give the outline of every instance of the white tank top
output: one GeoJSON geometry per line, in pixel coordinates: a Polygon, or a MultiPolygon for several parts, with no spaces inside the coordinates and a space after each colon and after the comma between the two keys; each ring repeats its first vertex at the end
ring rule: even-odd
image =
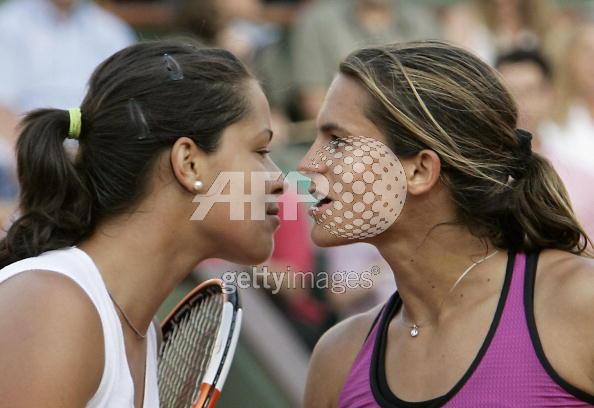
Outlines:
{"type": "MultiPolygon", "coordinates": [[[[0,283],[24,271],[36,270],[53,271],[67,276],[79,285],[86,293],[98,311],[102,325],[104,338],[104,350],[105,360],[102,378],[96,393],[86,406],[88,408],[134,408],[134,387],[127,360],[121,323],[114,305],[110,298],[100,273],[93,261],[85,252],[75,247],[58,250],[49,251],[35,257],[22,260],[7,266],[0,270],[0,283]]],[[[155,326],[150,324],[147,340],[147,356],[145,378],[145,386],[143,408],[159,408],[159,401],[157,379],[157,343],[155,326]]]]}

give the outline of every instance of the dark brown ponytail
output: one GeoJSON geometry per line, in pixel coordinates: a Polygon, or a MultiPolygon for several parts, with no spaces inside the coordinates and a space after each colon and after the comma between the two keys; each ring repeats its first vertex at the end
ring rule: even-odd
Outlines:
{"type": "Polygon", "coordinates": [[[17,143],[18,178],[21,187],[20,206],[21,217],[14,222],[0,246],[0,267],[34,254],[71,245],[90,231],[92,219],[92,201],[83,179],[65,150],[63,143],[68,134],[69,124],[69,111],[50,109],[43,109],[29,113],[24,120],[22,132],[17,143]]]}

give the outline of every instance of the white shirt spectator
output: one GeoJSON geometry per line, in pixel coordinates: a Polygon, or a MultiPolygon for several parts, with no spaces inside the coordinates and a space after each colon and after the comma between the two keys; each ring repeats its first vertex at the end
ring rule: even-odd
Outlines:
{"type": "Polygon", "coordinates": [[[569,110],[566,123],[562,126],[553,122],[543,124],[539,132],[542,153],[549,159],[561,177],[569,194],[575,213],[590,239],[594,239],[594,196],[592,190],[594,183],[594,161],[592,157],[594,153],[594,119],[584,105],[574,105],[569,110]]]}
{"type": "Polygon", "coordinates": [[[79,106],[84,96],[87,81],[98,64],[116,51],[129,45],[135,41],[135,35],[125,23],[90,1],[80,1],[67,16],[59,10],[50,0],[11,0],[0,6],[0,53],[2,60],[0,67],[0,104],[17,114],[41,107],[67,108],[79,106]]]}
{"type": "Polygon", "coordinates": [[[586,107],[575,103],[569,110],[565,125],[559,125],[550,121],[541,128],[540,133],[543,146],[547,151],[554,151],[568,159],[576,166],[593,175],[594,175],[594,161],[592,158],[594,154],[594,119],[586,107]]]}

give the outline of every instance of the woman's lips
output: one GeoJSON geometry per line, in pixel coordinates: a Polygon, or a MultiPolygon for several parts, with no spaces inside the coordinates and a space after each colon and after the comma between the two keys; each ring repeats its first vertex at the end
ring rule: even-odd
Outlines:
{"type": "Polygon", "coordinates": [[[267,207],[266,214],[266,219],[273,224],[274,228],[276,228],[279,226],[281,221],[280,216],[280,210],[277,204],[271,205],[267,207]]]}
{"type": "Polygon", "coordinates": [[[278,216],[279,214],[279,207],[275,206],[267,209],[266,214],[267,215],[271,215],[278,216]]]}
{"type": "Polygon", "coordinates": [[[321,214],[327,209],[331,207],[332,203],[333,200],[329,199],[330,198],[326,198],[321,200],[317,203],[316,204],[309,208],[308,212],[310,216],[314,217],[319,214],[321,214]]]}

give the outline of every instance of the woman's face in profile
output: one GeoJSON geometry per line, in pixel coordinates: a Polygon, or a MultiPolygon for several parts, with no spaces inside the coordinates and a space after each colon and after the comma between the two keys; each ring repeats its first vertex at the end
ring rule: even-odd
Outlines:
{"type": "Polygon", "coordinates": [[[311,239],[319,246],[333,246],[368,240],[388,229],[395,221],[403,207],[406,195],[406,179],[403,168],[398,159],[388,147],[386,137],[380,130],[365,114],[370,98],[365,89],[354,80],[339,73],[330,87],[317,119],[318,134],[312,146],[300,164],[299,170],[312,179],[311,193],[320,201],[309,210],[314,222],[311,239]]]}
{"type": "Polygon", "coordinates": [[[249,107],[249,113],[240,121],[227,127],[223,132],[217,150],[208,156],[208,173],[205,177],[204,187],[195,200],[197,206],[205,204],[208,211],[203,220],[199,221],[216,247],[216,257],[243,264],[256,264],[265,261],[272,253],[274,244],[273,236],[280,223],[277,200],[283,189],[283,179],[279,169],[269,156],[269,146],[272,136],[269,104],[257,81],[249,81],[245,94],[249,107]]]}

